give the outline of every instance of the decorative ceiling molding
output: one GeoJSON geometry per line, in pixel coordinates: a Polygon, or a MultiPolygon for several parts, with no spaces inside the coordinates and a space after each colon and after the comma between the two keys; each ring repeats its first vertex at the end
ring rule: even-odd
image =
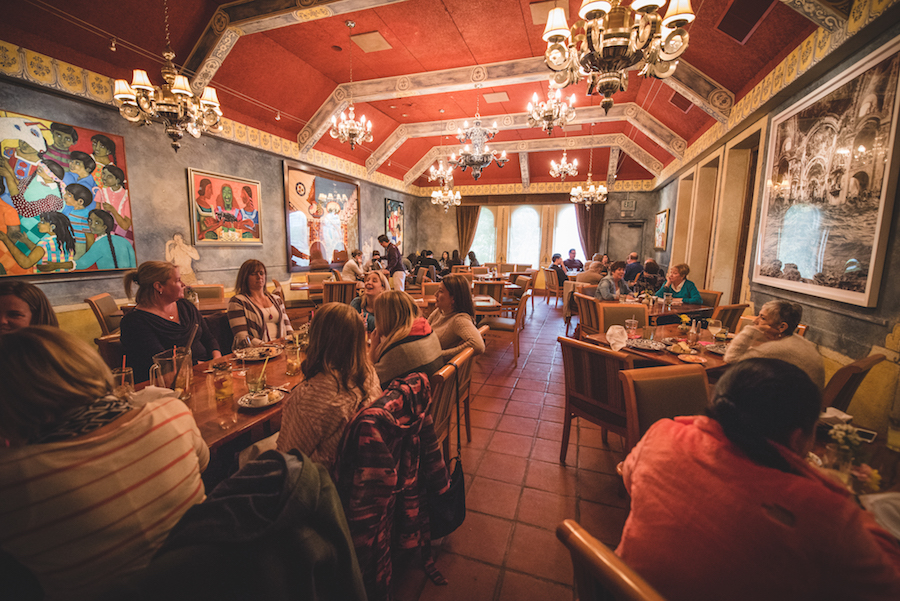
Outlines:
{"type": "MultiPolygon", "coordinates": [[[[509,153],[540,152],[578,148],[617,147],[656,177],[663,169],[662,163],[623,133],[563,138],[551,138],[506,142],[494,142],[490,144],[492,150],[509,153]]],[[[430,165],[440,158],[445,158],[458,151],[458,145],[451,146],[436,146],[429,150],[404,176],[404,183],[410,185],[427,170],[430,165]]],[[[457,178],[456,183],[460,183],[457,178]]]]}
{"type": "Polygon", "coordinates": [[[682,60],[672,76],[662,81],[690,100],[705,112],[721,123],[726,124],[735,102],[734,94],[699,70],[682,60]]]}
{"type": "Polygon", "coordinates": [[[192,90],[198,94],[210,82],[241,35],[253,34],[316,20],[402,2],[407,0],[243,0],[221,6],[214,14],[184,65],[184,71],[196,74],[191,82],[192,90]]]}
{"type": "Polygon", "coordinates": [[[613,147],[610,151],[606,183],[608,189],[611,191],[616,180],[616,175],[618,167],[618,163],[620,156],[620,149],[617,147],[613,147]]]}
{"type": "Polygon", "coordinates": [[[530,188],[530,169],[527,152],[519,152],[519,159],[520,169],[522,184],[524,189],[527,190],[530,188]]]}
{"type": "MultiPolygon", "coordinates": [[[[612,107],[607,115],[600,106],[577,107],[576,117],[569,123],[573,125],[596,123],[624,121],[636,128],[671,154],[677,158],[682,158],[687,145],[685,140],[676,134],[649,113],[634,103],[624,103],[612,107]]],[[[395,129],[369,157],[366,161],[366,168],[369,174],[373,173],[396,152],[405,141],[411,138],[442,136],[455,136],[457,128],[462,126],[458,119],[410,124],[404,124],[395,129]]],[[[497,115],[497,127],[501,130],[530,129],[526,113],[509,115],[497,115]]],[[[491,116],[486,116],[484,121],[491,122],[491,116]]]]}
{"type": "Polygon", "coordinates": [[[833,33],[839,30],[849,18],[853,2],[852,0],[779,0],[784,4],[827,31],[833,33]]]}

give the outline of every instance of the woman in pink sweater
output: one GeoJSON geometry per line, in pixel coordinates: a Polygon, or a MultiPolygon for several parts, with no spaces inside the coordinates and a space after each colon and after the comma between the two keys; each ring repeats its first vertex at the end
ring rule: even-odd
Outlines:
{"type": "Polygon", "coordinates": [[[719,381],[715,398],[706,415],[662,420],[653,425],[625,460],[623,474],[625,485],[632,497],[631,509],[617,553],[668,600],[726,599],[730,601],[788,599],[900,600],[900,545],[854,502],[847,489],[821,474],[805,460],[814,438],[814,428],[820,408],[820,390],[800,368],[780,360],[754,358],[739,362],[719,381]]]}

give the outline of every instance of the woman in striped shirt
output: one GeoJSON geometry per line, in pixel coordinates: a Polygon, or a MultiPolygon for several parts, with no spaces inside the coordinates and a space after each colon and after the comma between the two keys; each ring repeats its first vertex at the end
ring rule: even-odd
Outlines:
{"type": "Polygon", "coordinates": [[[266,291],[267,274],[265,265],[260,261],[248,258],[242,265],[237,276],[235,286],[236,295],[230,299],[227,313],[236,349],[243,339],[249,339],[253,346],[285,337],[293,332],[284,304],[281,298],[266,291]]]}
{"type": "Polygon", "coordinates": [[[117,396],[112,374],[94,349],[84,342],[54,327],[27,327],[0,337],[0,437],[6,441],[0,445],[0,547],[37,578],[47,599],[89,599],[112,579],[145,567],[183,513],[206,497],[200,475],[210,456],[189,409],[175,397],[162,397],[139,406],[125,396],[117,396]]]}

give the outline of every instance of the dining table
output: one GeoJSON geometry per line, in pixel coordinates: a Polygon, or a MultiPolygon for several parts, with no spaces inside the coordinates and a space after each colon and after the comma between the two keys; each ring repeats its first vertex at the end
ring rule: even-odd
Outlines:
{"type": "MultiPolygon", "coordinates": [[[[697,362],[709,373],[720,375],[728,366],[723,355],[709,350],[710,346],[721,344],[715,341],[712,334],[707,329],[702,329],[695,349],[698,353],[689,356],[698,358],[697,362]]],[[[661,365],[681,365],[695,361],[690,359],[686,361],[680,358],[680,355],[664,349],[658,350],[650,350],[626,346],[621,351],[661,365]]],[[[653,340],[665,344],[668,348],[676,341],[687,341],[687,333],[680,332],[677,324],[660,326],[651,326],[653,333],[653,340]]],[[[610,345],[605,333],[599,333],[586,336],[585,341],[609,348],[610,345]]]]}
{"type": "Polygon", "coordinates": [[[700,319],[709,318],[712,314],[715,308],[710,306],[706,306],[701,304],[673,304],[667,309],[663,303],[657,302],[650,307],[649,306],[648,315],[652,325],[657,325],[659,318],[680,315],[686,315],[692,319],[700,319]]]}

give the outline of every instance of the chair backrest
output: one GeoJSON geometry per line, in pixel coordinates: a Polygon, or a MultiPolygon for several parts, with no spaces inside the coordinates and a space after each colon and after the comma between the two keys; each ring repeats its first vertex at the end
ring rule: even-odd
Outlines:
{"type": "Polygon", "coordinates": [[[121,367],[124,354],[124,347],[121,345],[119,332],[114,334],[106,335],[93,339],[98,348],[98,353],[110,369],[121,367]]]}
{"type": "Polygon", "coordinates": [[[322,283],[330,279],[334,279],[334,273],[331,271],[321,271],[319,272],[309,272],[307,275],[307,279],[308,283],[313,284],[322,283]]]}
{"type": "Polygon", "coordinates": [[[509,272],[516,271],[516,264],[502,263],[500,265],[500,272],[504,273],[509,272]]]}
{"type": "Polygon", "coordinates": [[[334,277],[334,279],[339,281],[343,279],[342,272],[336,269],[331,269],[331,271],[334,277]]]}
{"type": "Polygon", "coordinates": [[[706,306],[717,307],[723,293],[718,291],[708,290],[698,290],[700,296],[702,300],[702,304],[706,306]]]}
{"type": "Polygon", "coordinates": [[[429,267],[420,267],[416,273],[416,283],[420,285],[424,283],[425,279],[428,275],[429,271],[429,267]]]}
{"type": "Polygon", "coordinates": [[[473,282],[474,278],[474,274],[469,271],[464,271],[466,272],[458,272],[458,276],[459,275],[465,278],[470,284],[473,282]]]}
{"type": "Polygon", "coordinates": [[[487,266],[477,266],[472,268],[472,273],[476,275],[484,275],[488,274],[489,271],[487,266]]]}
{"type": "Polygon", "coordinates": [[[345,250],[333,250],[333,262],[338,263],[346,263],[349,259],[348,252],[345,250]]]}
{"type": "MultiPolygon", "coordinates": [[[[453,365],[457,371],[458,391],[460,400],[468,397],[471,384],[471,376],[473,361],[475,353],[473,348],[466,348],[451,359],[447,365],[453,365]]],[[[485,331],[489,330],[489,326],[484,326],[485,331]]],[[[456,399],[456,391],[454,391],[454,399],[456,399]]],[[[481,327],[478,332],[481,333],[481,327]]]]}
{"type": "Polygon", "coordinates": [[[798,324],[798,325],[795,331],[796,334],[802,337],[805,337],[805,335],[809,327],[805,324],[798,324]]]}
{"type": "Polygon", "coordinates": [[[521,291],[514,291],[514,295],[517,297],[521,297],[523,295],[529,290],[533,290],[533,279],[523,275],[516,277],[515,284],[521,287],[521,291]]]}
{"type": "Polygon", "coordinates": [[[490,270],[499,271],[499,263],[494,262],[492,263],[484,263],[483,265],[489,269],[490,270]]]}
{"type": "Polygon", "coordinates": [[[111,295],[107,293],[104,293],[83,299],[91,308],[100,326],[103,337],[118,332],[122,315],[115,301],[111,295]]]}
{"type": "Polygon", "coordinates": [[[532,268],[532,264],[516,264],[515,267],[515,271],[524,271],[532,268]]]}
{"type": "Polygon", "coordinates": [[[462,265],[453,265],[451,268],[451,273],[458,273],[469,272],[470,268],[468,266],[462,265]]]}
{"type": "Polygon", "coordinates": [[[652,424],[661,419],[679,416],[702,414],[709,401],[708,379],[704,367],[694,364],[688,364],[625,370],[618,374],[622,383],[626,406],[626,417],[628,434],[625,441],[625,453],[629,452],[652,424]]]}
{"type": "Polygon", "coordinates": [[[558,277],[556,271],[550,268],[544,268],[545,289],[552,291],[559,291],[559,286],[558,277]]]}
{"type": "Polygon", "coordinates": [[[204,317],[210,332],[215,338],[223,352],[227,354],[228,350],[232,348],[234,337],[228,318],[227,313],[223,312],[217,312],[217,313],[204,317]]]}
{"type": "Polygon", "coordinates": [[[846,411],[856,391],[870,370],[876,365],[885,359],[885,354],[873,354],[841,368],[834,374],[825,387],[823,394],[823,409],[832,406],[842,411],[846,411]]]}
{"type": "Polygon", "coordinates": [[[197,294],[198,298],[203,299],[211,299],[219,301],[224,301],[224,285],[205,285],[198,284],[190,286],[197,294]]]}
{"type": "Polygon", "coordinates": [[[456,382],[457,370],[456,366],[449,363],[430,376],[432,398],[429,408],[433,420],[435,434],[438,442],[442,442],[449,434],[451,419],[455,408],[456,382]]]}
{"type": "Polygon", "coordinates": [[[516,311],[515,320],[516,320],[515,327],[515,333],[522,329],[526,312],[526,306],[528,299],[532,297],[533,291],[528,289],[522,296],[519,301],[516,311]]]}
{"type": "Polygon", "coordinates": [[[734,332],[738,329],[738,325],[740,318],[744,311],[748,308],[749,304],[734,304],[730,305],[720,305],[715,308],[711,319],[716,319],[721,320],[723,327],[727,327],[730,332],[734,332]]]}
{"type": "Polygon", "coordinates": [[[335,302],[348,304],[356,297],[357,286],[355,281],[323,281],[324,288],[323,291],[323,303],[335,302]]]}
{"type": "Polygon", "coordinates": [[[483,325],[477,329],[479,333],[484,338],[486,334],[490,331],[490,326],[488,325],[483,325]]]}
{"type": "Polygon", "coordinates": [[[569,549],[574,570],[575,593],[581,601],[666,601],[658,592],[609,548],[588,533],[575,520],[567,519],[556,529],[557,538],[569,549]]]}
{"type": "Polygon", "coordinates": [[[273,286],[273,290],[272,292],[275,296],[279,296],[281,298],[282,302],[286,302],[284,290],[282,285],[276,278],[271,280],[273,286]]]}
{"type": "Polygon", "coordinates": [[[512,282],[517,282],[519,277],[525,277],[530,278],[533,276],[529,273],[524,271],[516,271],[514,272],[510,272],[508,280],[512,282]]]}
{"type": "Polygon", "coordinates": [[[744,327],[748,325],[753,325],[755,320],[755,316],[751,315],[741,315],[738,321],[737,329],[731,333],[737,334],[744,327]]]}
{"type": "Polygon", "coordinates": [[[580,332],[582,336],[601,333],[601,321],[598,302],[592,297],[576,292],[574,292],[573,297],[578,308],[578,313],[580,321],[580,332]]]}
{"type": "Polygon", "coordinates": [[[474,282],[473,295],[478,296],[489,296],[502,303],[502,297],[504,286],[504,282],[474,282]]]}
{"type": "Polygon", "coordinates": [[[440,286],[440,282],[428,282],[423,285],[423,295],[428,296],[434,296],[440,286]]]}
{"type": "Polygon", "coordinates": [[[639,303],[599,303],[600,325],[600,331],[605,332],[613,325],[620,325],[624,326],[627,319],[637,319],[639,328],[645,326],[649,323],[647,306],[639,303]]]}
{"type": "Polygon", "coordinates": [[[618,374],[622,369],[633,369],[633,355],[629,353],[622,353],[562,336],[557,339],[561,344],[565,377],[565,391],[567,407],[623,437],[627,435],[625,402],[618,374]]]}

